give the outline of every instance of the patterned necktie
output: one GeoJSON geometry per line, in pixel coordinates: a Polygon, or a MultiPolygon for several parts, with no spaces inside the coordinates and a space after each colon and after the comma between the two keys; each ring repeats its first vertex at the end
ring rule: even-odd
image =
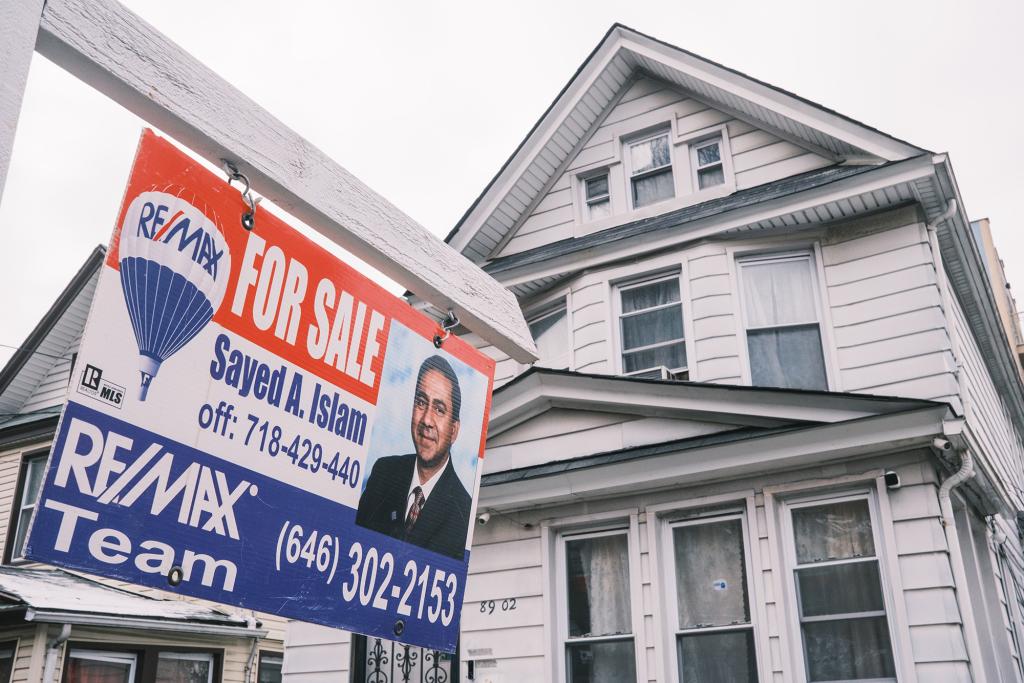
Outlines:
{"type": "Polygon", "coordinates": [[[417,485],[412,492],[414,499],[409,511],[405,523],[405,527],[406,533],[410,533],[417,521],[425,501],[425,497],[421,488],[417,485]]]}

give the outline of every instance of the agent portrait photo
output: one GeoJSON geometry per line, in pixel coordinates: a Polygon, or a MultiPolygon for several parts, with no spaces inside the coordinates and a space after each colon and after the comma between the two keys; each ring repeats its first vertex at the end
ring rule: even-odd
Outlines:
{"type": "Polygon", "coordinates": [[[472,504],[471,497],[457,474],[452,457],[452,446],[459,436],[462,393],[458,378],[451,364],[441,355],[431,355],[419,365],[412,402],[411,435],[414,453],[381,457],[374,463],[357,508],[356,524],[456,559],[463,559],[472,504]]]}

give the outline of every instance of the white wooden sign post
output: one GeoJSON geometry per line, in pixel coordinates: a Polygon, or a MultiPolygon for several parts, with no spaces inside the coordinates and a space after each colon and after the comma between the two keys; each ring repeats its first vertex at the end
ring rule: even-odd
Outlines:
{"type": "Polygon", "coordinates": [[[0,0],[0,190],[6,175],[31,54],[33,49],[218,166],[227,159],[251,179],[254,189],[425,300],[443,310],[452,309],[468,328],[521,363],[536,360],[536,350],[514,295],[261,107],[115,0],[47,0],[44,8],[42,0],[0,0]]]}

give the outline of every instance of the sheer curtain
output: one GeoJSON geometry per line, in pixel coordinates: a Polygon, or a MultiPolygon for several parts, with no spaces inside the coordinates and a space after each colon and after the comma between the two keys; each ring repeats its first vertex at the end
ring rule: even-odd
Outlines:
{"type": "Polygon", "coordinates": [[[809,258],[798,257],[789,259],[746,262],[742,264],[742,290],[744,302],[752,383],[756,385],[811,389],[826,389],[827,383],[809,258]]]}
{"type": "Polygon", "coordinates": [[[570,592],[569,598],[570,624],[570,636],[576,638],[624,635],[624,640],[590,642],[583,640],[572,642],[568,652],[571,682],[584,681],[591,683],[623,683],[635,680],[635,660],[632,633],[631,602],[629,592],[629,561],[627,539],[624,533],[569,541],[567,546],[570,592]]]}

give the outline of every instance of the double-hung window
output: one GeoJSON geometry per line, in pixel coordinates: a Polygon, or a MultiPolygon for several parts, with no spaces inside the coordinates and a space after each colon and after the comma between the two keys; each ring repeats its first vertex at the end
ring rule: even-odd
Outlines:
{"type": "Polygon", "coordinates": [[[685,371],[687,365],[679,275],[674,275],[619,286],[619,328],[621,344],[622,371],[628,375],[664,366],[674,373],[685,371]]]}
{"type": "Polygon", "coordinates": [[[676,196],[675,195],[669,131],[664,131],[627,144],[630,167],[630,180],[633,208],[638,208],[676,196]]]}
{"type": "Polygon", "coordinates": [[[691,145],[691,160],[696,178],[697,190],[701,190],[720,185],[725,184],[725,172],[723,164],[721,138],[716,138],[691,145]]]}
{"type": "Polygon", "coordinates": [[[611,207],[609,185],[609,176],[607,171],[583,179],[584,197],[586,207],[586,219],[595,220],[611,215],[611,207]]]}
{"type": "Polygon", "coordinates": [[[822,340],[814,266],[810,253],[740,259],[739,266],[751,379],[753,386],[783,387],[805,389],[828,389],[828,384],[822,348],[822,340]]]}
{"type": "Polygon", "coordinates": [[[528,326],[538,350],[538,361],[534,364],[541,367],[559,369],[567,369],[569,365],[569,335],[567,309],[564,300],[554,308],[549,308],[530,318],[528,326]]]}
{"type": "Polygon", "coordinates": [[[630,589],[628,536],[624,529],[560,537],[560,554],[564,575],[564,599],[562,603],[563,616],[560,620],[561,639],[564,647],[565,679],[567,683],[630,683],[637,680],[630,589]]]}
{"type": "Polygon", "coordinates": [[[869,498],[865,495],[790,505],[789,509],[792,537],[791,559],[807,681],[895,681],[895,665],[886,612],[881,572],[869,498]]]}
{"type": "Polygon", "coordinates": [[[47,456],[45,452],[26,456],[23,461],[20,482],[20,486],[14,510],[13,537],[14,543],[8,550],[8,558],[12,561],[24,558],[24,548],[29,524],[37,502],[45,472],[47,456]]]}
{"type": "Polygon", "coordinates": [[[138,657],[135,653],[110,651],[72,649],[69,654],[64,676],[64,680],[68,683],[89,683],[93,681],[101,681],[105,683],[133,683],[136,679],[136,669],[138,661],[138,657]]]}
{"type": "Polygon", "coordinates": [[[673,624],[680,683],[752,683],[758,681],[753,629],[751,619],[748,570],[743,516],[740,512],[701,517],[670,524],[675,595],[673,624]]]}

